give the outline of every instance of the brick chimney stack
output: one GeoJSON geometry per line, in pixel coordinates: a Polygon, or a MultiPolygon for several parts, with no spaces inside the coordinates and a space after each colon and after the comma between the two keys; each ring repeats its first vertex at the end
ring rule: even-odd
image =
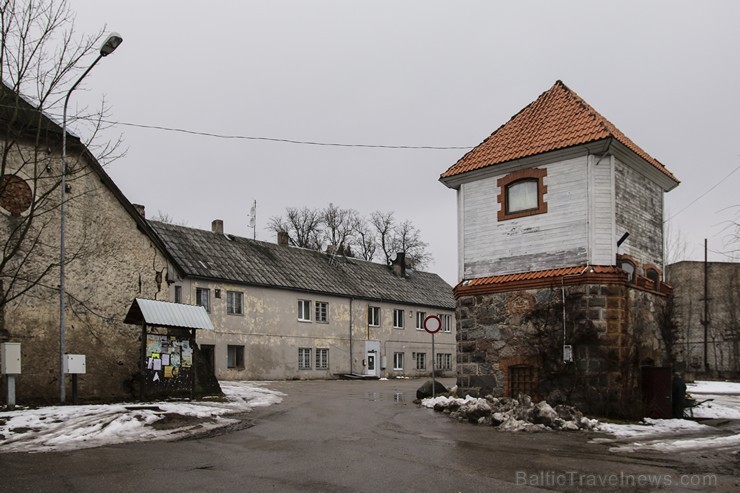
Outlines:
{"type": "Polygon", "coordinates": [[[224,233],[224,229],[223,220],[217,219],[212,221],[212,232],[218,234],[222,234],[224,233]]]}

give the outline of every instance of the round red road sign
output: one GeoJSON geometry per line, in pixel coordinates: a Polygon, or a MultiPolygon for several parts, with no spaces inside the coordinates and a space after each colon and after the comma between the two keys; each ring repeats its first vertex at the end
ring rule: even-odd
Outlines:
{"type": "Polygon", "coordinates": [[[424,328],[429,334],[434,334],[440,331],[442,325],[440,317],[434,315],[430,315],[425,318],[423,322],[424,328]]]}

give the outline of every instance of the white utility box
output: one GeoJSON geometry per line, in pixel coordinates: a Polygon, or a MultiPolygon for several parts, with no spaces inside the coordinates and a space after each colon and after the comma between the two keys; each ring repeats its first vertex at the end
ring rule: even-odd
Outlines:
{"type": "Polygon", "coordinates": [[[86,374],[86,356],[77,354],[65,354],[64,365],[64,374],[86,374]]]}
{"type": "Polygon", "coordinates": [[[14,374],[21,374],[21,343],[11,343],[9,342],[0,344],[0,373],[13,375],[14,374]]]}

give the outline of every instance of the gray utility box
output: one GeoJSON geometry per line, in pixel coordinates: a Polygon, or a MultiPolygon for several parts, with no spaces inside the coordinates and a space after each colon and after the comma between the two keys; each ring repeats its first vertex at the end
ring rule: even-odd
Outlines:
{"type": "Polygon", "coordinates": [[[64,374],[86,374],[86,356],[77,354],[65,354],[64,365],[64,374]]]}
{"type": "Polygon", "coordinates": [[[0,346],[0,373],[10,375],[21,374],[21,343],[2,343],[0,346]]]}

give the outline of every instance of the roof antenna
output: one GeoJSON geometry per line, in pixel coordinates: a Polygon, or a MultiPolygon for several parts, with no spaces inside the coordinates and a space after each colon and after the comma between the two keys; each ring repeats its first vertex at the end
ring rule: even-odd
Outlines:
{"type": "Polygon", "coordinates": [[[253,230],[253,239],[256,240],[256,208],[257,204],[255,199],[249,213],[250,216],[249,225],[253,230]]]}

